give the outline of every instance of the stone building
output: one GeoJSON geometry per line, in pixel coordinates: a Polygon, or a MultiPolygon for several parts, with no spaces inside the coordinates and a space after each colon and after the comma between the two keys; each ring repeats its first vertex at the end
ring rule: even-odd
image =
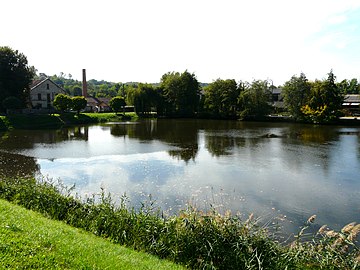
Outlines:
{"type": "Polygon", "coordinates": [[[40,109],[41,108],[52,108],[52,104],[56,95],[60,93],[65,94],[65,90],[52,81],[51,79],[47,78],[41,78],[43,79],[33,81],[33,82],[30,88],[30,99],[32,107],[40,109]]]}

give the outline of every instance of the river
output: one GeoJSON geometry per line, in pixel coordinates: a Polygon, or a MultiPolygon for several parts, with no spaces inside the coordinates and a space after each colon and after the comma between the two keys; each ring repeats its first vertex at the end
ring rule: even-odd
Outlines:
{"type": "Polygon", "coordinates": [[[281,123],[199,120],[171,120],[160,119],[135,122],[109,123],[102,125],[70,127],[57,130],[16,130],[0,134],[0,173],[6,175],[30,175],[60,180],[68,186],[75,184],[75,192],[84,198],[100,192],[101,188],[111,193],[116,201],[125,193],[133,207],[138,207],[142,203],[151,199],[156,207],[160,207],[164,212],[175,213],[180,209],[185,209],[189,204],[203,210],[208,210],[212,207],[221,212],[230,210],[235,214],[243,215],[244,219],[251,213],[260,218],[262,222],[271,227],[280,226],[286,233],[296,233],[311,215],[316,214],[314,229],[326,224],[333,229],[339,229],[344,225],[353,221],[360,222],[360,127],[322,126],[281,123]]]}

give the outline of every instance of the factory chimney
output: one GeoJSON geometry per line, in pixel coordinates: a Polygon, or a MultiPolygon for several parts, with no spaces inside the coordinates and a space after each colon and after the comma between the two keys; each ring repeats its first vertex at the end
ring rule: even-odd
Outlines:
{"type": "Polygon", "coordinates": [[[87,88],[86,73],[86,69],[83,69],[82,72],[82,94],[86,99],[87,95],[87,88]]]}

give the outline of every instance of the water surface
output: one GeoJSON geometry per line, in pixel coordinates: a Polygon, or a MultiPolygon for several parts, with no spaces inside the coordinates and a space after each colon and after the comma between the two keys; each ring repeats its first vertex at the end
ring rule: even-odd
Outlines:
{"type": "Polygon", "coordinates": [[[317,214],[316,227],[326,224],[337,230],[351,221],[360,222],[360,127],[317,126],[282,123],[256,123],[232,121],[178,120],[163,120],[159,119],[129,123],[113,123],[95,126],[65,128],[60,130],[14,131],[2,134],[0,146],[0,174],[42,175],[55,179],[59,178],[68,186],[75,184],[77,193],[84,197],[99,192],[101,188],[118,198],[125,193],[136,207],[151,195],[157,205],[166,211],[173,213],[186,207],[189,203],[201,209],[209,209],[211,205],[222,211],[229,209],[234,213],[241,213],[245,216],[252,212],[267,222],[279,224],[288,232],[296,232],[312,214],[317,214]]]}

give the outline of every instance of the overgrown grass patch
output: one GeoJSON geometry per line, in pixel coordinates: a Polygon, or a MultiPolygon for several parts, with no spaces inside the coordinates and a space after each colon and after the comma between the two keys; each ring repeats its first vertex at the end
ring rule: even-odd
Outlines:
{"type": "Polygon", "coordinates": [[[283,246],[273,240],[265,228],[258,226],[257,221],[251,217],[245,220],[231,214],[221,215],[215,211],[205,213],[192,208],[187,209],[175,216],[164,216],[161,211],[153,208],[152,204],[144,204],[142,208],[138,210],[128,207],[124,197],[118,205],[114,203],[109,195],[103,193],[82,200],[71,195],[71,190],[58,183],[53,183],[46,181],[39,183],[32,179],[3,179],[0,183],[0,197],[15,202],[28,208],[42,213],[47,217],[63,221],[77,228],[81,228],[94,234],[111,240],[116,243],[153,254],[159,257],[168,259],[194,269],[357,269],[359,265],[359,249],[356,243],[356,236],[360,231],[359,225],[355,224],[349,229],[344,229],[333,237],[328,230],[321,232],[307,241],[302,241],[306,231],[306,227],[299,233],[298,238],[291,246],[283,246]]]}
{"type": "Polygon", "coordinates": [[[7,117],[10,127],[17,129],[31,129],[52,128],[60,128],[64,123],[59,116],[60,115],[53,114],[55,115],[42,114],[44,115],[33,115],[19,114],[15,114],[13,115],[8,115],[7,117]]]}
{"type": "Polygon", "coordinates": [[[0,200],[0,269],[182,269],[182,267],[169,262],[155,257],[145,253],[140,253],[110,242],[78,229],[73,228],[60,222],[47,219],[39,214],[11,204],[3,200],[0,200]]]}
{"type": "Polygon", "coordinates": [[[3,131],[7,130],[11,128],[20,129],[53,129],[60,128],[65,125],[75,125],[94,124],[108,122],[130,121],[134,121],[138,119],[137,115],[134,113],[117,114],[115,113],[82,113],[78,114],[68,112],[70,113],[54,114],[36,114],[32,115],[22,114],[16,114],[5,116],[0,116],[0,131],[3,130],[3,131]]]}

